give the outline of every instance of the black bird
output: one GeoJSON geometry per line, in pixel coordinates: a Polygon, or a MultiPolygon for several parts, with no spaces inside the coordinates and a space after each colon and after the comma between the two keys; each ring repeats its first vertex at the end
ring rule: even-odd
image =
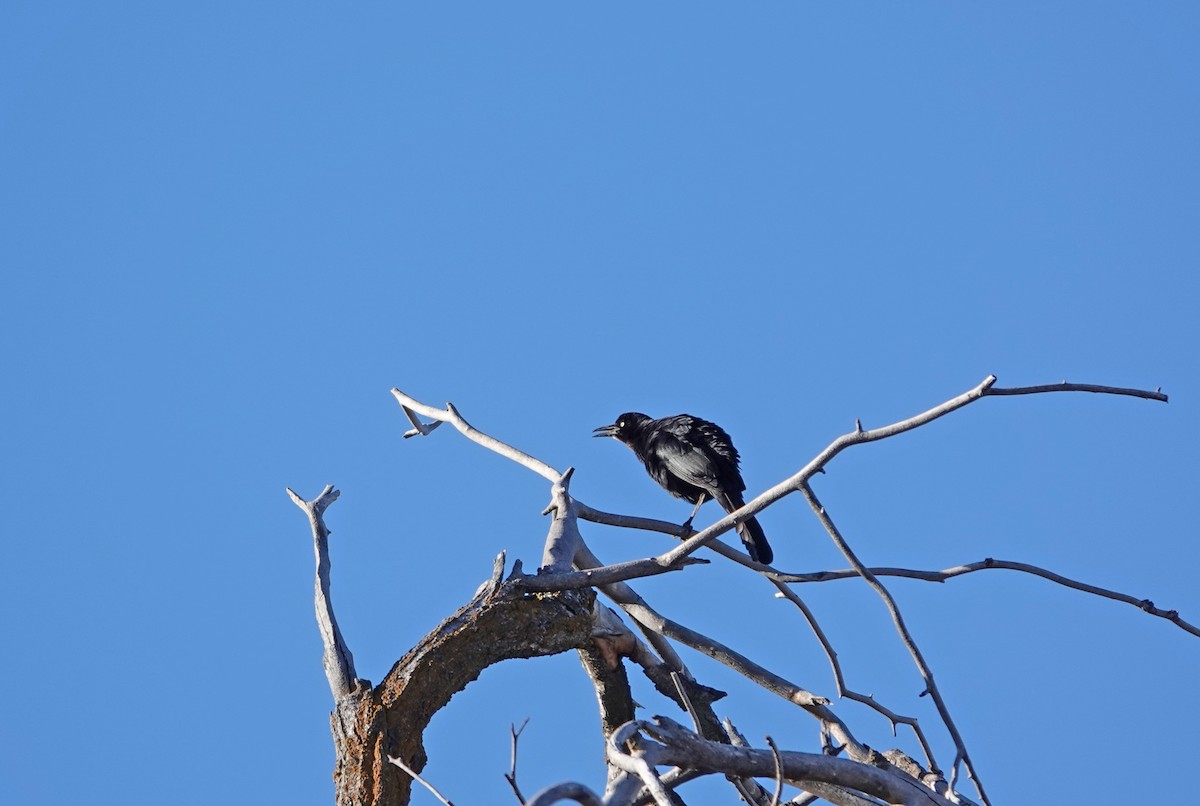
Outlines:
{"type": "MultiPolygon", "coordinates": [[[[631,448],[656,482],[674,496],[696,504],[684,526],[689,526],[700,506],[707,500],[716,500],[728,514],[745,505],[742,494],[746,487],[739,470],[739,455],[727,433],[714,423],[686,414],[656,419],[635,411],[621,414],[613,424],[594,429],[594,437],[613,437],[631,448]]],[[[764,563],[772,563],[773,552],[759,523],[752,517],[737,525],[737,530],[752,559],[764,563]]]]}

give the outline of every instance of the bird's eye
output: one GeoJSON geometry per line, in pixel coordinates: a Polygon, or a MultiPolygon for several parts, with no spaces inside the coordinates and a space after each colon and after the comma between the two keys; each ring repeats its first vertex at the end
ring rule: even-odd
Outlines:
{"type": "Polygon", "coordinates": [[[625,426],[625,422],[623,421],[619,421],[618,424],[618,428],[624,428],[625,426]]]}

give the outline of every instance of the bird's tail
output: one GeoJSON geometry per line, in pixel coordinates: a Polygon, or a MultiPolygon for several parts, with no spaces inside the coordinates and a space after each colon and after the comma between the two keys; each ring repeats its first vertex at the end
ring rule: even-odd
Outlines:
{"type": "MultiPolygon", "coordinates": [[[[751,517],[737,525],[737,531],[752,560],[765,564],[770,564],[773,560],[773,551],[760,524],[755,518],[751,517]]],[[[744,505],[744,501],[738,496],[723,496],[719,502],[727,512],[732,512],[744,505]]]]}

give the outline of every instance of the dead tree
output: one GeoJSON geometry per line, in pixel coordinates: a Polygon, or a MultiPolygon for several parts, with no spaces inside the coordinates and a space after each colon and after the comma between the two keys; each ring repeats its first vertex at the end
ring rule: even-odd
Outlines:
{"type": "Polygon", "coordinates": [[[821,799],[834,804],[989,804],[988,797],[968,747],[896,602],[880,579],[895,575],[934,581],[988,569],[1007,569],[1032,574],[1081,591],[1129,603],[1199,636],[1199,628],[1145,600],[1080,582],[1028,564],[990,559],[939,571],[865,567],[809,484],[843,450],[915,429],[985,397],[1056,392],[1093,392],[1167,401],[1164,393],[1069,383],[1000,389],[991,375],[975,388],[914,417],[876,429],[855,428],[832,442],[800,470],[698,533],[669,522],[595,510],[569,493],[572,468],[562,472],[472,427],[451,404],[439,410],[392,389],[413,427],[405,436],[425,436],[447,422],[469,439],[541,475],[550,485],[551,523],[538,573],[526,575],[519,560],[506,577],[504,553],[495,559],[493,575],[467,603],[403,656],[377,686],[359,678],[330,604],[330,566],[325,511],[339,494],[330,484],[311,502],[288,490],[294,502],[308,514],[316,551],[316,616],[324,644],[324,665],[335,703],[331,719],[337,759],[334,774],[337,806],[400,806],[408,803],[414,781],[437,791],[419,775],[426,762],[422,736],[432,716],[489,666],[510,659],[550,655],[575,650],[595,687],[606,744],[607,787],[599,794],[578,783],[559,784],[526,799],[515,783],[515,753],[518,731],[513,731],[514,766],[509,781],[518,800],[527,806],[545,806],[563,801],[611,806],[680,803],[675,788],[702,775],[724,775],[745,801],[762,806],[780,804],[786,785],[801,790],[787,803],[802,804],[821,799]],[[655,574],[685,572],[703,547],[761,577],[797,607],[830,661],[839,698],[855,700],[914,733],[924,756],[918,761],[898,750],[878,751],[859,741],[829,700],[712,638],[660,615],[628,582],[655,574]],[[919,722],[847,686],[836,652],[797,587],[851,576],[861,578],[882,600],[930,695],[956,753],[947,765],[938,762],[919,722]],[[808,752],[750,747],[727,717],[723,720],[713,705],[724,695],[698,681],[674,649],[679,643],[701,651],[814,718],[821,742],[808,752]],[[845,570],[790,574],[755,562],[739,550],[714,539],[793,492],[801,495],[849,565],[845,570]],[[604,565],[585,543],[578,528],[579,520],[675,535],[682,542],[657,557],[604,565]],[[689,728],[665,716],[637,719],[627,674],[635,666],[691,723],[689,728]],[[972,780],[971,794],[962,792],[960,770],[972,780]],[[769,792],[755,779],[773,781],[769,792]]]}

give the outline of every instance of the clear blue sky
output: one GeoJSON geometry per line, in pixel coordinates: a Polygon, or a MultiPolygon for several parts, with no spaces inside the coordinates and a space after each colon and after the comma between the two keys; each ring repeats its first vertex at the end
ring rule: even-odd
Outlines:
{"type": "MultiPolygon", "coordinates": [[[[815,487],[865,561],[936,569],[990,556],[1034,563],[1200,617],[1195,523],[1200,187],[1200,12],[1193,3],[1091,3],[433,4],[8,2],[0,12],[0,239],[5,525],[0,802],[15,804],[331,804],[330,702],[312,610],[312,551],[307,526],[283,488],[313,496],[329,481],[344,492],[332,510],[335,606],[362,675],[376,682],[417,639],[471,595],[500,549],[536,565],[545,531],[546,483],[446,432],[407,442],[392,385],[434,404],[452,400],[473,423],[560,468],[576,466],[572,491],[592,506],[682,521],[688,508],[656,488],[620,444],[590,440],[590,429],[633,407],[657,416],[687,411],[719,421],[735,436],[751,492],[785,478],[860,417],[867,428],[909,416],[997,374],[1003,386],[1068,380],[1166,389],[1171,404],[1081,395],[986,400],[918,432],[842,455],[815,487]]],[[[892,582],[996,804],[1137,802],[1193,790],[1200,641],[1134,609],[1001,571],[946,583],[892,582]]],[[[508,724],[528,717],[519,776],[527,793],[562,779],[604,782],[593,694],[574,656],[491,669],[430,727],[428,776],[459,804],[507,803],[508,724]]],[[[640,585],[658,609],[757,657],[811,691],[834,694],[827,663],[800,622],[760,579],[721,563],[640,585]]],[[[803,590],[837,644],[851,685],[921,718],[947,764],[949,746],[877,599],[859,583],[841,582],[803,590]]],[[[720,706],[757,743],[767,733],[797,750],[816,746],[813,720],[688,653],[701,680],[736,692],[720,706]]],[[[783,569],[844,568],[803,502],[787,500],[762,517],[783,569]]],[[[607,562],[666,549],[669,539],[591,527],[584,534],[607,562]]],[[[893,746],[886,724],[853,703],[837,705],[865,742],[893,746]]],[[[732,802],[723,784],[691,788],[694,804],[732,802]]],[[[674,713],[639,681],[647,713],[674,713]]]]}

